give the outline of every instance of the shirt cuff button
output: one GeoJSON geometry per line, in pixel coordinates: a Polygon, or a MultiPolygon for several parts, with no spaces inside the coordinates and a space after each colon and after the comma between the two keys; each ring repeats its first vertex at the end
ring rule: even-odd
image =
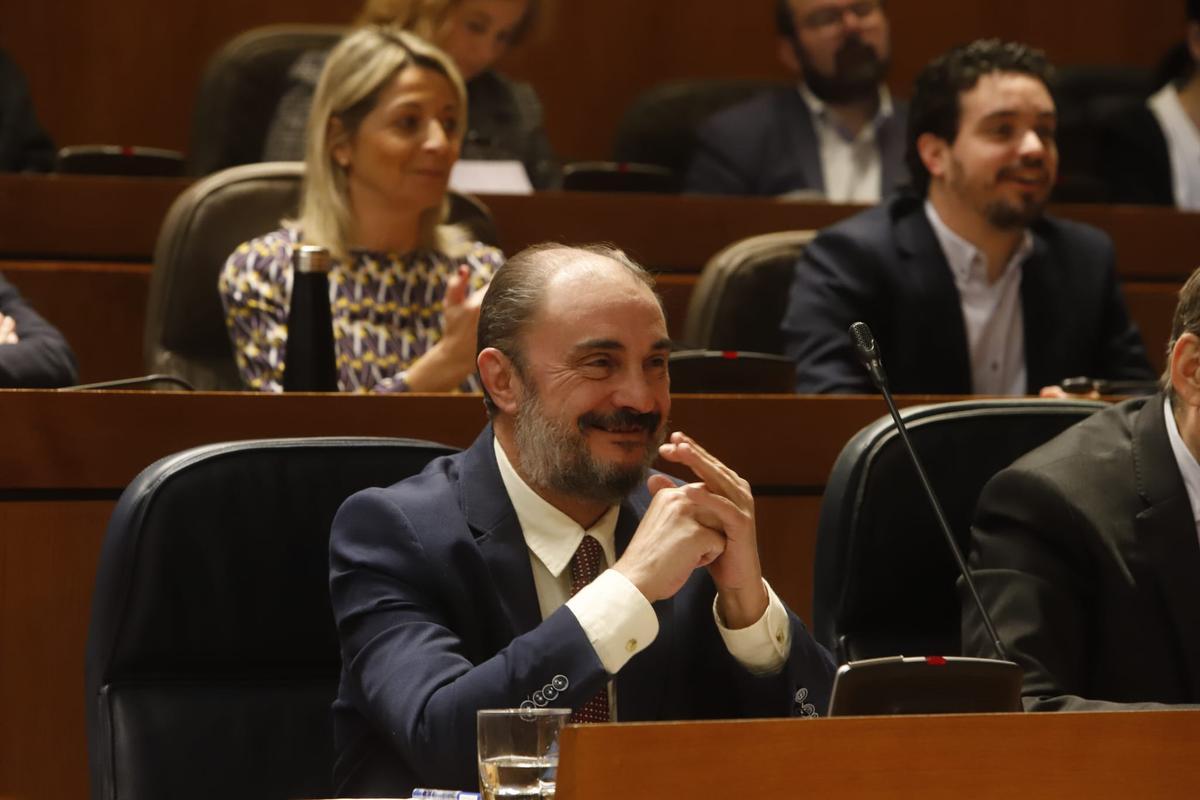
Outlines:
{"type": "Polygon", "coordinates": [[[626,643],[625,648],[627,652],[632,653],[636,651],[637,647],[637,640],[631,637],[626,643]]]}

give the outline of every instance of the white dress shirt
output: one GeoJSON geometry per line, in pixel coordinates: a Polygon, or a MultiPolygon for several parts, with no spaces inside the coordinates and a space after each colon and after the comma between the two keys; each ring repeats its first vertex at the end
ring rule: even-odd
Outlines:
{"type": "MultiPolygon", "coordinates": [[[[501,477],[518,518],[529,552],[536,593],[543,620],[564,604],[573,612],[608,673],[613,676],[635,655],[648,647],[658,634],[658,619],[651,604],[623,574],[610,568],[605,570],[592,582],[571,597],[569,564],[585,533],[598,539],[608,565],[615,563],[615,531],[620,507],[614,504],[588,531],[539,495],[517,473],[497,439],[492,440],[501,477]]],[[[785,607],[764,579],[769,598],[768,609],[756,623],[744,629],[730,630],[721,623],[714,601],[714,621],[730,653],[749,670],[756,673],[773,673],[782,667],[790,650],[790,625],[785,607]]],[[[610,682],[610,719],[617,720],[615,686],[610,682]]]]}
{"type": "Polygon", "coordinates": [[[801,82],[799,92],[810,113],[817,140],[826,198],[829,202],[875,204],[882,198],[882,160],[877,138],[879,127],[894,114],[893,102],[886,86],[880,88],[878,109],[875,117],[856,134],[852,135],[839,126],[824,102],[814,95],[806,85],[801,82]]]}
{"type": "Polygon", "coordinates": [[[1180,102],[1177,90],[1173,84],[1168,84],[1148,99],[1147,104],[1157,119],[1166,140],[1172,173],[1175,202],[1178,208],[1186,210],[1200,210],[1200,131],[1184,109],[1180,102]]]}
{"type": "Polygon", "coordinates": [[[1164,415],[1169,441],[1186,489],[1198,538],[1200,540],[1200,465],[1182,439],[1169,400],[1164,398],[1164,415]]]}
{"type": "Polygon", "coordinates": [[[966,331],[971,368],[973,393],[989,395],[1025,395],[1027,391],[1023,313],[1020,290],[1024,262],[1033,250],[1033,236],[1027,229],[1023,240],[995,282],[989,282],[987,258],[980,250],[950,229],[942,220],[931,202],[926,200],[925,211],[950,267],[957,290],[966,331]]]}

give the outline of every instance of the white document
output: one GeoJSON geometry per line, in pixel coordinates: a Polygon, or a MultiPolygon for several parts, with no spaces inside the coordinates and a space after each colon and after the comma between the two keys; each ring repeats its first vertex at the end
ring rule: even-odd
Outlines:
{"type": "Polygon", "coordinates": [[[476,194],[503,194],[526,195],[533,193],[533,188],[523,164],[516,160],[459,160],[452,169],[449,188],[458,192],[476,194]]]}

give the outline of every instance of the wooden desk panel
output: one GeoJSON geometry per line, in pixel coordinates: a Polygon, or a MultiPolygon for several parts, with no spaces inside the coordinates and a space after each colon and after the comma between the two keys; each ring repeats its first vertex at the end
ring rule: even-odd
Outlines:
{"type": "Polygon", "coordinates": [[[921,798],[925,800],[1031,797],[1088,800],[1102,798],[1178,798],[1196,795],[1194,759],[1200,750],[1200,711],[961,715],[568,726],[563,735],[557,790],[559,800],[629,800],[761,798],[921,798]]]}
{"type": "MultiPolygon", "coordinates": [[[[615,243],[653,269],[696,273],[717,250],[745,236],[790,229],[819,229],[861,210],[862,206],[791,202],[761,198],[546,192],[528,196],[485,195],[481,197],[493,213],[506,253],[549,239],[572,243],[604,241],[615,243]]],[[[151,261],[159,226],[171,202],[189,183],[188,179],[147,179],[76,176],[0,175],[0,259],[151,261]]],[[[1053,207],[1052,213],[1098,226],[1114,238],[1122,280],[1183,280],[1200,262],[1200,215],[1153,207],[1066,205],[1053,207]]]]}
{"type": "MultiPolygon", "coordinates": [[[[77,393],[0,390],[0,418],[10,421],[0,456],[0,691],[0,794],[20,798],[77,800],[88,795],[82,679],[85,641],[96,562],[107,519],[122,488],[143,468],[160,457],[203,443],[269,436],[328,435],[412,436],[466,447],[484,424],[485,414],[478,396],[425,395],[382,397],[104,392],[77,393]]],[[[680,397],[674,398],[672,424],[691,433],[751,481],[759,492],[758,515],[764,570],[781,596],[805,618],[810,618],[812,561],[820,496],[832,462],[849,436],[886,412],[878,397],[680,397]]],[[[902,406],[940,398],[902,397],[902,406]]]]}

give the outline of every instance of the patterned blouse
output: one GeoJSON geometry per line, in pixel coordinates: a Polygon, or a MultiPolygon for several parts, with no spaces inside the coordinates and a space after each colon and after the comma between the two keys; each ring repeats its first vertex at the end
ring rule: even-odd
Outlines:
{"type": "MultiPolygon", "coordinates": [[[[475,242],[464,255],[452,258],[434,251],[416,251],[403,254],[353,250],[353,263],[347,266],[335,261],[329,274],[330,296],[339,389],[344,392],[390,392],[406,390],[405,369],[440,340],[444,324],[442,301],[449,281],[461,263],[469,266],[472,291],[486,285],[504,261],[500,250],[475,242]]],[[[298,228],[287,227],[240,245],[225,263],[218,284],[241,378],[248,387],[262,391],[281,392],[286,359],[287,323],[292,287],[292,250],[302,239],[298,228]]],[[[463,391],[480,390],[474,374],[461,385],[463,391]]]]}

